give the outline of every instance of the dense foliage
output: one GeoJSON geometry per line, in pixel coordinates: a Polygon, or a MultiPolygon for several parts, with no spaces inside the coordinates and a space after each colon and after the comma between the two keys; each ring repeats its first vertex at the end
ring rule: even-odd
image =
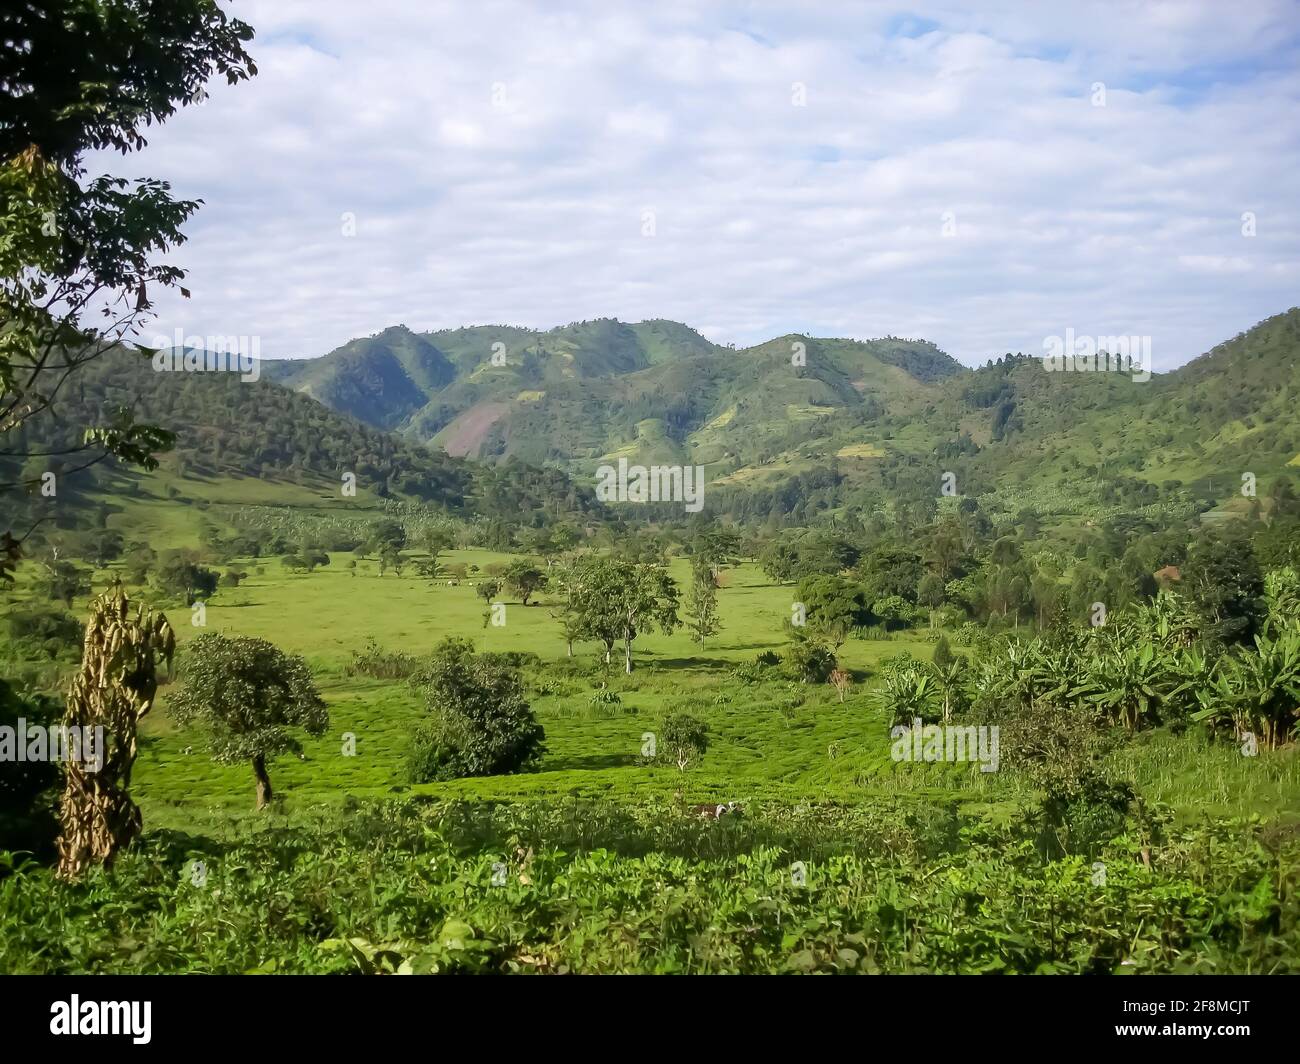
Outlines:
{"type": "Polygon", "coordinates": [[[1139,835],[1119,834],[1094,855],[1045,860],[1029,832],[961,822],[949,807],[890,803],[848,809],[767,807],[712,824],[670,807],[627,803],[488,804],[358,805],[313,827],[268,831],[228,845],[161,838],[122,859],[111,878],[96,874],[69,888],[30,864],[0,881],[0,968],[8,972],[644,972],[649,973],[880,972],[1009,973],[1294,972],[1300,969],[1300,855],[1294,835],[1269,835],[1240,822],[1169,831],[1153,848],[1139,835]],[[196,858],[208,871],[201,887],[189,873],[196,858]],[[802,886],[791,875],[796,860],[806,869],[802,886]]]}

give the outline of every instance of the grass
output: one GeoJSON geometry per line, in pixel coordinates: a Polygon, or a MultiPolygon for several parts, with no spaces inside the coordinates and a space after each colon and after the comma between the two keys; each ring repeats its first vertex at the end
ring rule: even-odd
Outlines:
{"type": "MultiPolygon", "coordinates": [[[[869,696],[882,661],[905,651],[928,660],[930,633],[846,642],[839,655],[856,680],[843,703],[829,686],[796,685],[774,674],[746,684],[730,671],[767,650],[782,653],[794,587],[774,584],[750,562],[725,571],[719,599],[723,630],[702,649],[683,631],[646,633],[634,644],[634,673],[603,667],[598,647],[580,642],[569,660],[545,593],[529,608],[508,599],[504,627],[486,626],[472,577],[453,587],[340,554],[312,574],[289,573],[274,559],[237,559],[249,577],[237,588],[222,588],[207,604],[205,631],[262,637],[307,658],[331,713],[328,733],[269,766],[277,801],[257,814],[250,768],[213,764],[196,735],[168,719],[168,685],[145,721],[130,793],[142,808],[147,835],[114,868],[67,888],[36,867],[8,875],[0,856],[0,971],[588,971],[1294,971],[1294,825],[1300,821],[1300,760],[1293,748],[1244,757],[1232,744],[1162,731],[1141,734],[1112,753],[1109,765],[1169,821],[1151,872],[1135,859],[1141,840],[1112,839],[1103,852],[1110,885],[1098,893],[1089,855],[1044,862],[1036,854],[1033,789],[1011,769],[985,775],[972,765],[893,762],[888,721],[869,696]],[[470,638],[478,650],[532,652],[541,662],[523,669],[531,703],[546,731],[547,750],[537,772],[409,785],[403,761],[425,707],[406,683],[349,674],[353,655],[369,642],[420,658],[446,636],[470,638]],[[683,706],[708,724],[711,746],[687,772],[641,760],[642,741],[668,709],[683,706]],[[740,818],[711,824],[689,815],[690,803],[740,802],[740,818]],[[212,871],[207,887],[194,887],[186,869],[198,858],[212,871]],[[602,687],[620,696],[613,708],[590,702],[602,687]],[[808,885],[792,886],[793,861],[806,868],[808,885]],[[507,885],[493,889],[496,867],[509,868],[507,885]]],[[[120,519],[158,530],[159,542],[196,543],[200,510],[150,499],[128,502],[120,519]]],[[[512,554],[460,549],[441,556],[446,565],[502,566],[512,554]]],[[[182,647],[200,633],[183,607],[168,609],[182,647]]],[[[687,561],[673,561],[672,577],[686,584],[687,561]]]]}
{"type": "MultiPolygon", "coordinates": [[[[832,689],[776,682],[747,687],[732,681],[725,671],[767,649],[781,651],[793,587],[774,585],[751,564],[727,571],[720,596],[723,631],[702,650],[683,632],[646,634],[634,644],[634,673],[626,677],[618,660],[606,671],[597,645],[577,644],[573,677],[562,678],[563,694],[532,694],[532,703],[547,732],[548,753],[537,773],[419,786],[412,793],[511,799],[582,795],[637,799],[683,791],[699,802],[778,797],[788,800],[855,799],[874,788],[894,792],[899,770],[952,785],[950,766],[896,766],[889,758],[888,728],[861,688],[841,705],[832,689]],[[687,697],[712,730],[712,746],[702,764],[686,773],[638,764],[643,733],[654,730],[666,707],[687,697]],[[612,716],[592,715],[587,699],[603,684],[621,695],[624,711],[612,716]]],[[[308,658],[331,712],[330,733],[305,744],[307,760],[281,759],[272,767],[272,780],[291,808],[343,799],[408,793],[402,773],[406,742],[425,711],[405,683],[348,676],[347,665],[369,638],[387,650],[422,656],[449,634],[471,639],[479,651],[528,651],[552,663],[564,660],[565,648],[545,598],[528,608],[507,599],[505,627],[483,626],[483,603],[467,579],[453,587],[391,572],[381,578],[372,560],[347,569],[351,555],[334,555],[330,566],[308,574],[289,574],[275,561],[238,563],[251,574],[237,589],[222,589],[208,603],[204,630],[188,625],[188,611],[171,611],[181,647],[203,631],[259,636],[308,658]],[[356,736],[356,757],[342,756],[345,732],[356,736]]],[[[173,728],[166,715],[166,687],[157,712],[144,720],[133,789],[151,821],[181,829],[193,811],[217,808],[238,812],[252,801],[248,770],[212,765],[200,751],[196,737],[173,728]]],[[[929,644],[893,640],[847,643],[841,658],[862,675],[903,650],[928,657],[929,644]]],[[[505,564],[511,555],[469,549],[443,555],[447,564],[505,564]]],[[[686,562],[674,562],[672,575],[684,584],[689,573],[686,562]]]]}
{"type": "MultiPolygon", "coordinates": [[[[793,587],[774,584],[750,563],[726,571],[719,598],[723,629],[703,650],[683,631],[645,634],[634,644],[634,673],[626,677],[618,660],[606,671],[597,646],[579,643],[570,662],[545,595],[528,607],[507,599],[505,627],[483,625],[483,605],[469,579],[452,586],[416,577],[412,568],[380,576],[375,562],[335,553],[329,566],[308,574],[289,573],[275,559],[239,561],[250,576],[237,588],[223,588],[208,602],[205,629],[194,628],[185,609],[169,610],[182,647],[202,631],[259,636],[308,659],[329,709],[332,723],[326,736],[304,742],[306,761],[283,757],[270,767],[283,816],[353,798],[375,799],[400,795],[534,801],[576,796],[624,801],[666,800],[679,793],[688,802],[859,802],[896,794],[957,801],[981,816],[1006,819],[1030,797],[1029,789],[1011,773],[983,774],[968,765],[894,763],[888,721],[871,704],[869,691],[881,662],[904,651],[928,660],[933,644],[907,639],[845,642],[840,657],[859,679],[843,704],[831,688],[773,681],[744,686],[728,670],[768,649],[781,654],[793,587]],[[410,734],[425,712],[406,683],[347,675],[353,654],[372,638],[382,649],[421,656],[452,635],[471,639],[479,651],[530,651],[549,665],[528,671],[530,701],[546,730],[547,752],[537,772],[410,787],[403,776],[410,734]],[[684,772],[640,763],[641,744],[668,708],[684,703],[710,727],[711,747],[702,762],[684,772]],[[602,684],[621,696],[618,713],[594,712],[588,699],[602,684]],[[346,734],[355,736],[355,756],[343,756],[346,734]]],[[[1113,769],[1152,801],[1168,804],[1186,821],[1210,814],[1300,819],[1300,767],[1289,749],[1245,759],[1232,745],[1154,732],[1125,745],[1113,756],[1113,769]]],[[[176,728],[168,719],[166,685],[156,711],[144,720],[132,790],[150,826],[184,830],[247,814],[254,798],[250,769],[212,764],[196,735],[176,728]]],[[[444,553],[445,563],[483,567],[509,562],[511,555],[482,549],[444,553]]],[[[687,562],[678,559],[671,572],[680,585],[688,579],[687,562]]]]}
{"type": "MultiPolygon", "coordinates": [[[[181,646],[202,632],[259,636],[308,659],[331,714],[328,734],[305,742],[306,761],[282,758],[270,770],[286,816],[315,805],[406,794],[500,800],[544,800],[576,796],[625,800],[665,799],[679,792],[688,801],[858,802],[884,795],[912,794],[957,799],[984,816],[1003,817],[1026,801],[1029,789],[1010,772],[984,775],[971,766],[892,762],[888,721],[870,703],[869,690],[881,662],[905,651],[928,660],[933,644],[910,638],[845,642],[839,657],[859,679],[843,704],[830,688],[771,681],[746,687],[728,672],[768,649],[781,654],[794,588],[773,583],[750,562],[725,571],[719,598],[723,630],[702,649],[683,630],[645,633],[634,645],[634,674],[625,677],[618,661],[605,670],[597,645],[579,643],[570,663],[545,593],[527,607],[507,599],[505,626],[483,626],[483,603],[469,579],[455,586],[423,580],[409,567],[380,577],[377,562],[335,553],[329,566],[308,574],[289,573],[275,559],[245,559],[235,563],[250,574],[238,588],[222,588],[207,604],[205,629],[192,627],[188,609],[169,610],[181,646]],[[403,774],[409,736],[425,711],[406,683],[347,675],[352,655],[372,639],[383,649],[421,656],[452,635],[470,639],[480,651],[525,651],[539,656],[556,687],[537,688],[538,672],[530,669],[530,699],[547,735],[547,752],[537,772],[409,787],[403,774]],[[642,736],[683,699],[712,731],[708,756],[686,772],[641,764],[642,736]],[[621,695],[620,713],[595,714],[587,700],[603,684],[621,695]],[[356,756],[343,756],[344,735],[355,736],[356,756]]],[[[1150,800],[1173,806],[1183,820],[1211,814],[1300,819],[1300,766],[1293,750],[1245,758],[1231,745],[1155,732],[1140,736],[1113,755],[1112,768],[1150,800]]],[[[243,816],[253,803],[251,770],[212,764],[195,735],[178,729],[168,720],[166,685],[158,709],[143,721],[133,791],[150,825],[193,831],[196,822],[243,816]]],[[[484,550],[457,550],[442,555],[445,563],[484,567],[508,563],[514,555],[484,550]]],[[[185,509],[172,505],[158,511],[171,514],[170,534],[185,538],[185,509]]],[[[680,586],[689,578],[688,562],[676,559],[670,569],[680,586]]]]}

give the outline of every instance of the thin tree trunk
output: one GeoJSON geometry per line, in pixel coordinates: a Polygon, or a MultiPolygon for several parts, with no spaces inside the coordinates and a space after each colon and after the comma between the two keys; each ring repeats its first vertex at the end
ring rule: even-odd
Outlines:
{"type": "Polygon", "coordinates": [[[257,809],[262,810],[268,806],[272,797],[272,787],[266,768],[264,756],[259,755],[252,760],[252,765],[256,783],[257,809]]]}
{"type": "Polygon", "coordinates": [[[633,670],[631,652],[631,640],[625,640],[625,673],[630,674],[633,670]]]}

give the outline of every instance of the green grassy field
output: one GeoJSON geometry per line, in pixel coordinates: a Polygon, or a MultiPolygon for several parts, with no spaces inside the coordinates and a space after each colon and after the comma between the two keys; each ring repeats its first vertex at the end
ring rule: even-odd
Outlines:
{"type": "MultiPolygon", "coordinates": [[[[930,632],[844,643],[839,658],[856,679],[843,703],[833,688],[768,678],[747,684],[730,671],[767,650],[783,653],[794,587],[775,584],[750,563],[725,570],[719,598],[723,629],[702,649],[682,630],[639,637],[631,676],[587,642],[570,659],[544,592],[528,608],[507,598],[505,626],[486,625],[472,576],[453,586],[333,553],[330,566],[295,574],[273,559],[237,559],[248,578],[211,596],[200,628],[186,607],[164,604],[182,646],[204,632],[259,636],[306,658],[331,714],[328,733],[269,765],[276,801],[257,813],[251,769],[212,763],[199,733],[177,727],[168,714],[169,683],[145,722],[130,792],[143,811],[146,835],[114,868],[67,887],[32,865],[8,876],[0,859],[0,908],[8,912],[0,969],[13,972],[156,971],[255,972],[1294,971],[1296,834],[1300,818],[1300,763],[1294,744],[1247,759],[1232,744],[1160,729],[1138,735],[1111,753],[1109,770],[1162,812],[1154,869],[1144,869],[1142,834],[1123,834],[1095,852],[1110,870],[1109,886],[1097,888],[1091,856],[1043,861],[1034,841],[1039,794],[1013,768],[985,774],[972,764],[894,762],[887,716],[871,698],[883,661],[904,652],[929,660],[930,632]],[[469,638],[478,651],[527,651],[541,660],[522,669],[529,700],[546,732],[546,753],[535,772],[410,785],[404,761],[426,709],[407,683],[353,675],[348,666],[367,643],[422,659],[445,636],[469,638]],[[642,737],[683,701],[710,729],[707,755],[685,771],[641,761],[642,737]],[[693,817],[688,804],[738,801],[743,815],[712,824],[693,817]],[[620,695],[613,710],[589,702],[602,687],[620,695]],[[190,881],[196,859],[211,879],[190,881]]],[[[147,528],[169,545],[197,543],[199,509],[145,498],[128,503],[121,517],[132,532],[147,528]]],[[[504,565],[514,556],[484,549],[444,553],[445,565],[504,565]]],[[[671,575],[684,586],[689,567],[676,558],[671,575]]],[[[10,609],[24,605],[22,573],[10,609]]],[[[115,574],[97,573],[94,592],[115,574]]]]}
{"type": "MultiPolygon", "coordinates": [[[[290,573],[274,559],[236,562],[250,574],[238,588],[221,588],[206,606],[206,626],[196,627],[183,606],[168,611],[181,645],[203,632],[262,637],[307,658],[331,713],[328,734],[304,741],[306,759],[282,758],[271,766],[278,815],[293,817],[319,804],[407,795],[503,800],[572,797],[659,800],[679,794],[685,802],[854,802],[901,793],[959,803],[968,812],[1000,820],[1012,816],[1032,792],[1013,772],[985,774],[972,765],[895,763],[890,756],[889,721],[872,703],[871,690],[880,661],[904,652],[928,660],[933,646],[912,632],[909,639],[848,640],[839,657],[859,678],[842,704],[831,687],[773,681],[745,686],[728,671],[765,650],[782,651],[794,588],[775,584],[750,563],[727,570],[719,597],[723,630],[702,649],[684,631],[647,633],[634,644],[634,673],[625,675],[618,659],[606,670],[598,645],[578,642],[571,661],[544,592],[528,608],[507,599],[505,626],[483,625],[483,603],[468,579],[455,586],[421,579],[411,569],[379,576],[377,562],[335,554],[330,565],[308,574],[290,573]],[[547,752],[537,772],[408,786],[403,762],[412,732],[426,712],[408,684],[348,674],[351,657],[371,639],[381,648],[421,657],[446,636],[469,638],[480,651],[525,651],[568,670],[541,693],[529,682],[530,701],[546,731],[547,752]],[[686,698],[711,730],[711,747],[701,763],[684,771],[640,763],[643,734],[655,731],[666,708],[686,698]],[[615,713],[589,706],[591,694],[605,685],[622,699],[615,713]],[[348,734],[355,737],[355,756],[343,755],[348,734]]],[[[1233,747],[1155,732],[1113,754],[1113,765],[1152,799],[1170,805],[1183,817],[1249,814],[1300,819],[1300,761],[1290,747],[1245,760],[1233,747]]],[[[252,815],[253,787],[249,769],[211,763],[198,736],[170,722],[164,685],[158,709],[144,720],[132,789],[150,825],[189,831],[252,815]]],[[[484,550],[459,550],[443,555],[445,563],[484,567],[507,562],[513,556],[484,550]]],[[[671,571],[680,585],[688,578],[686,561],[676,560],[671,571]]]]}
{"type": "MultiPolygon", "coordinates": [[[[864,683],[841,704],[833,689],[790,684],[738,685],[726,675],[731,666],[783,646],[782,620],[789,615],[794,588],[774,585],[752,565],[728,570],[720,600],[724,630],[702,651],[685,632],[647,634],[635,643],[633,675],[626,676],[618,660],[606,671],[598,645],[578,643],[564,692],[533,697],[532,703],[547,732],[547,753],[539,772],[411,787],[414,793],[511,799],[579,795],[642,799],[683,791],[692,801],[782,797],[788,800],[844,800],[899,787],[987,789],[979,775],[940,765],[897,766],[889,758],[888,722],[869,703],[864,683]],[[666,705],[689,695],[701,700],[714,738],[702,765],[685,773],[637,764],[644,731],[654,731],[666,705]],[[587,700],[602,684],[619,693],[623,703],[616,715],[595,715],[587,700]]],[[[308,658],[331,712],[330,732],[306,743],[306,762],[282,758],[272,772],[287,809],[342,799],[409,793],[401,776],[408,738],[425,711],[406,684],[347,675],[351,655],[372,638],[381,648],[421,656],[448,635],[472,639],[477,650],[533,652],[545,661],[563,660],[567,652],[545,595],[528,607],[506,600],[506,625],[483,624],[483,603],[468,579],[453,587],[391,572],[381,577],[373,560],[346,569],[350,556],[334,555],[330,566],[308,574],[289,574],[275,561],[242,564],[251,574],[237,589],[221,589],[207,605],[205,628],[191,626],[187,610],[171,611],[181,644],[204,631],[262,637],[308,658]],[[356,736],[356,756],[342,756],[346,733],[356,736]]],[[[194,737],[170,725],[164,692],[159,711],[144,721],[135,781],[145,811],[156,822],[180,828],[211,808],[238,812],[251,802],[251,778],[244,769],[212,765],[199,751],[194,737]]],[[[883,640],[846,643],[843,660],[866,677],[883,658],[905,651],[928,657],[928,643],[883,640]]],[[[448,563],[484,566],[509,561],[509,555],[467,549],[443,556],[448,563]]],[[[674,564],[674,577],[685,582],[686,564],[674,564]]]]}

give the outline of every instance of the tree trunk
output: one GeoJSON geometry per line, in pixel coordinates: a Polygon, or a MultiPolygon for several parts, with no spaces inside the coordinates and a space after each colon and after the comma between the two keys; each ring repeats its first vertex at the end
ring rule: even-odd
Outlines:
{"type": "Polygon", "coordinates": [[[631,651],[631,640],[625,640],[625,674],[631,674],[633,670],[631,651]]]}
{"type": "Polygon", "coordinates": [[[573,644],[572,640],[567,640],[567,657],[572,658],[573,654],[573,644]]]}
{"type": "Polygon", "coordinates": [[[272,786],[266,770],[264,757],[259,755],[253,759],[252,765],[256,783],[257,809],[262,810],[268,806],[272,797],[272,786]]]}

